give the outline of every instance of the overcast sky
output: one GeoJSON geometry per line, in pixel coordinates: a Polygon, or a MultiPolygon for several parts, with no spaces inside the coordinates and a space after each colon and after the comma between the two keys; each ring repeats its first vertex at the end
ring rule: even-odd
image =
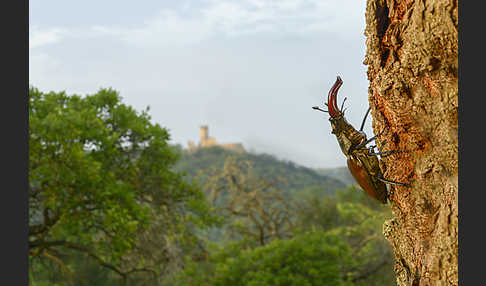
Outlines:
{"type": "MultiPolygon", "coordinates": [[[[140,110],[150,105],[152,120],[169,129],[172,142],[187,146],[187,140],[199,141],[199,125],[209,125],[209,134],[222,143],[241,142],[247,150],[265,153],[309,167],[336,167],[347,165],[330,128],[328,115],[311,109],[315,105],[322,106],[329,90],[339,74],[345,82],[339,91],[338,104],[346,97],[346,119],[358,129],[368,107],[366,66],[362,64],[365,54],[364,17],[366,1],[346,0],[268,0],[116,1],[112,0],[92,1],[30,0],[29,53],[29,83],[42,91],[65,91],[69,94],[94,94],[101,88],[111,87],[119,92],[124,102],[140,110]]],[[[364,129],[371,138],[371,117],[364,129]]]]}

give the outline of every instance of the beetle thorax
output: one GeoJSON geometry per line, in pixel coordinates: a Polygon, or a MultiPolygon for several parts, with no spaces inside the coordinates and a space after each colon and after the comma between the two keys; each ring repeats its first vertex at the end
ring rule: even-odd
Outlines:
{"type": "Polygon", "coordinates": [[[356,130],[352,125],[347,122],[343,116],[339,116],[341,117],[333,118],[331,116],[330,120],[332,129],[332,132],[336,137],[340,147],[343,153],[348,157],[350,148],[357,145],[362,142],[366,140],[366,135],[363,133],[356,130]]]}

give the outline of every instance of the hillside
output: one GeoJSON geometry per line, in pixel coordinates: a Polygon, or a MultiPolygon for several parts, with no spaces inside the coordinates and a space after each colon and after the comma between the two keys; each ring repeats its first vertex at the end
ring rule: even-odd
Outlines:
{"type": "Polygon", "coordinates": [[[349,185],[357,185],[356,181],[355,180],[352,176],[348,168],[346,167],[338,167],[336,168],[318,168],[314,169],[318,174],[331,177],[339,180],[343,182],[344,184],[349,185]]]}
{"type": "Polygon", "coordinates": [[[282,182],[279,186],[284,193],[301,192],[299,191],[309,190],[326,193],[334,193],[335,190],[346,188],[349,184],[343,175],[341,171],[332,172],[328,169],[324,171],[319,172],[313,169],[298,165],[290,161],[280,160],[273,156],[268,154],[240,153],[229,151],[219,147],[210,147],[206,148],[201,148],[193,152],[190,152],[180,149],[181,156],[175,167],[175,171],[186,173],[189,180],[195,179],[199,173],[203,175],[198,177],[199,183],[203,183],[204,179],[204,170],[211,168],[222,168],[226,156],[234,156],[239,160],[245,160],[249,161],[253,164],[256,175],[268,179],[282,178],[287,182],[282,182]]]}

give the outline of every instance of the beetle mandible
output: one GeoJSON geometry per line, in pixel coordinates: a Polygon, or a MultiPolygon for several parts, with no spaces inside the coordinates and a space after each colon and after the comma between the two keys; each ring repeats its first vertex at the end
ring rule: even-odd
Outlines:
{"type": "Polygon", "coordinates": [[[352,175],[365,192],[375,199],[384,204],[386,204],[389,195],[387,191],[386,184],[393,184],[403,186],[409,186],[408,184],[391,181],[383,178],[383,175],[379,165],[378,155],[387,156],[393,153],[404,152],[408,152],[403,150],[394,150],[382,152],[374,152],[375,145],[366,148],[366,145],[374,140],[383,133],[383,131],[368,140],[366,134],[362,131],[370,109],[368,109],[364,117],[359,131],[346,121],[343,108],[346,97],[344,99],[340,110],[337,105],[337,93],[343,82],[338,75],[336,81],[329,91],[328,98],[328,102],[324,104],[328,107],[327,111],[322,109],[317,106],[312,107],[313,109],[328,113],[332,129],[331,133],[335,135],[342,151],[347,158],[347,165],[352,175]]]}

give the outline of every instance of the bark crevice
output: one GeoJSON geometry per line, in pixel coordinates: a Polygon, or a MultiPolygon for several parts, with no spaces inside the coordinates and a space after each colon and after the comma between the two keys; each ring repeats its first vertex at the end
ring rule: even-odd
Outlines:
{"type": "Polygon", "coordinates": [[[367,0],[365,37],[367,48],[364,64],[368,65],[367,75],[370,82],[368,99],[370,103],[373,129],[376,135],[385,128],[385,133],[377,140],[378,150],[387,141],[386,150],[410,150],[410,153],[398,153],[382,159],[383,174],[387,179],[412,184],[411,188],[392,186],[391,207],[395,216],[384,224],[383,233],[394,249],[396,260],[395,270],[398,285],[458,285],[457,258],[458,243],[457,236],[458,160],[457,111],[458,107],[457,12],[457,0],[409,0],[401,1],[367,0]]]}

